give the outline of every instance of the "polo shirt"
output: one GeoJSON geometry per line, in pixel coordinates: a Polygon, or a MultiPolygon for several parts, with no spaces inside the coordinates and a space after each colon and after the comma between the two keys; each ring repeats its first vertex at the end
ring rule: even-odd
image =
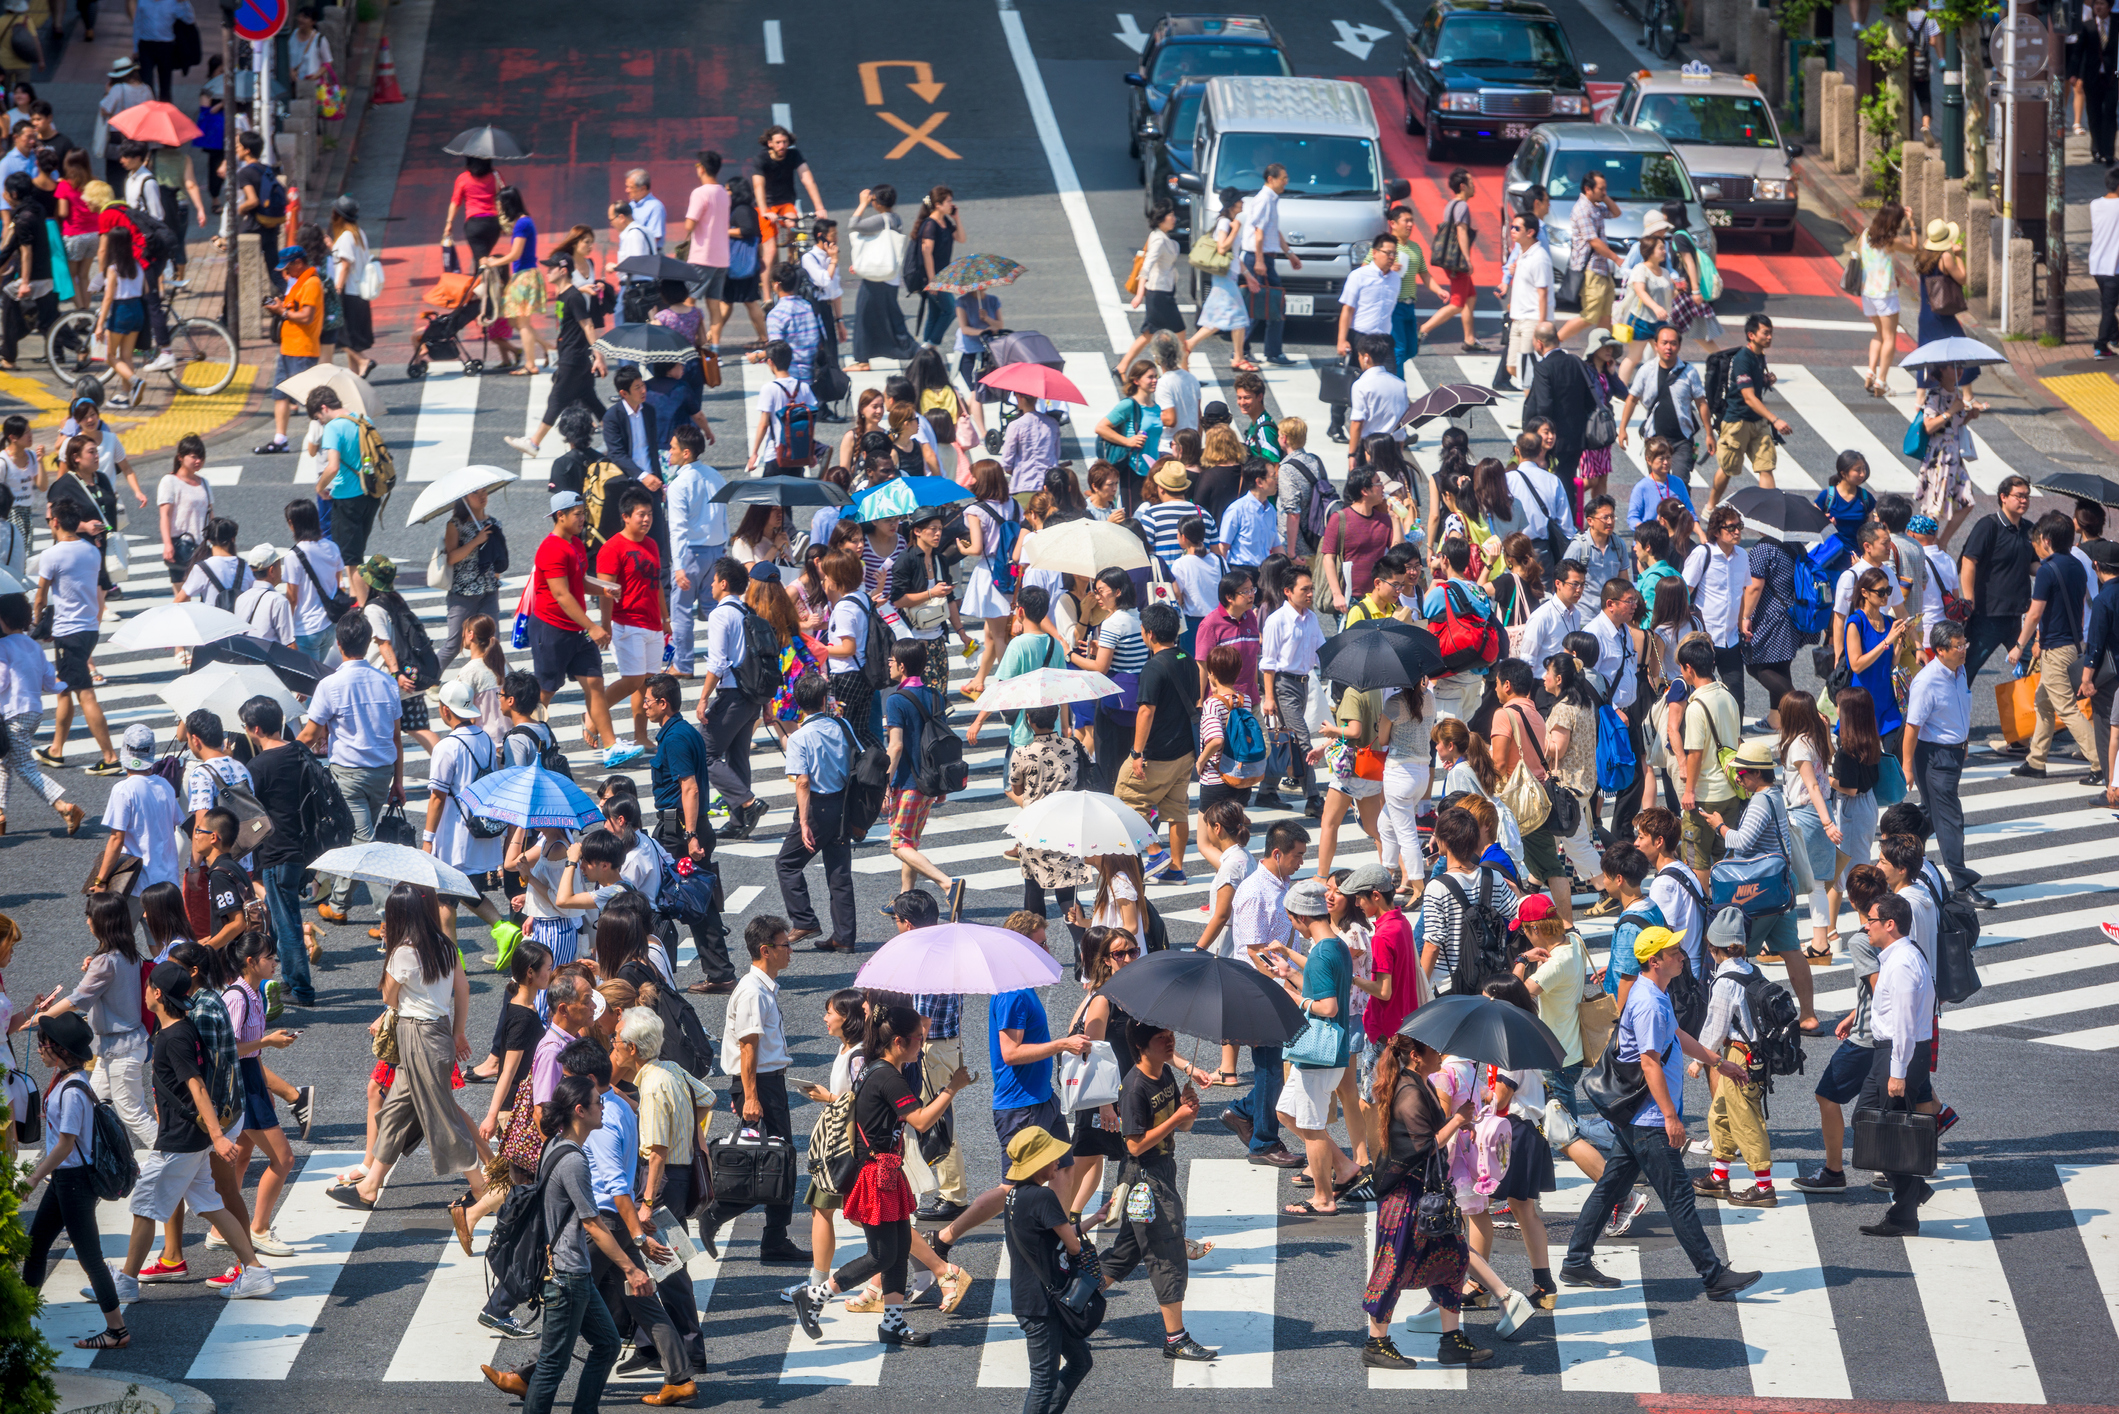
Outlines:
{"type": "Polygon", "coordinates": [[[1365,370],[1355,381],[1351,389],[1348,419],[1361,425],[1363,436],[1385,431],[1402,440],[1405,432],[1398,425],[1408,408],[1406,384],[1385,367],[1378,365],[1365,370]]]}
{"type": "Polygon", "coordinates": [[[702,736],[682,714],[676,714],[663,724],[657,734],[656,749],[651,768],[653,802],[659,810],[682,810],[682,782],[689,778],[701,782],[700,809],[703,818],[705,802],[705,778],[709,763],[709,756],[702,736]]]}
{"type": "Polygon", "coordinates": [[[2031,523],[2026,515],[2012,525],[1998,512],[1976,522],[1960,553],[1977,567],[1974,589],[1974,612],[1981,616],[2019,618],[2028,610],[2036,555],[2031,544],[2031,523]]]}
{"type": "Polygon", "coordinates": [[[832,717],[812,716],[805,719],[788,738],[785,754],[786,771],[789,778],[808,775],[812,791],[824,795],[838,794],[846,788],[850,763],[847,737],[832,717]]]}
{"type": "Polygon", "coordinates": [[[311,700],[305,720],[325,727],[329,733],[329,764],[355,769],[393,765],[398,759],[396,728],[402,714],[402,698],[396,681],[363,659],[344,661],[331,675],[322,680],[311,700]]]}
{"type": "Polygon", "coordinates": [[[578,1038],[566,1032],[556,1023],[546,1029],[533,1054],[531,1073],[533,1103],[550,1104],[557,1084],[563,1075],[558,1059],[563,1050],[578,1038]]]}

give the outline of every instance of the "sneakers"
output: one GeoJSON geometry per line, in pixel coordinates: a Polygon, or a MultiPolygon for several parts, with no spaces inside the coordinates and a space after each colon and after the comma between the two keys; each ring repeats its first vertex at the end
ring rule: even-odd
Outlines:
{"type": "Polygon", "coordinates": [[[1758,1208],[1774,1208],[1778,1205],[1777,1192],[1770,1188],[1765,1188],[1755,1184],[1740,1191],[1731,1191],[1724,1194],[1725,1200],[1735,1206],[1758,1208]]]}
{"type": "Polygon", "coordinates": [[[177,367],[177,362],[171,350],[166,349],[159,352],[153,361],[145,365],[140,371],[144,372],[157,372],[173,370],[177,367]]]}
{"type": "Polygon", "coordinates": [[[1603,1273],[1590,1262],[1579,1265],[1563,1265],[1558,1274],[1558,1279],[1562,1285],[1574,1287],[1588,1287],[1600,1289],[1619,1289],[1623,1284],[1620,1280],[1603,1273]]]}
{"type": "Polygon", "coordinates": [[[1425,1304],[1408,1316],[1405,1323],[1408,1332],[1441,1334],[1441,1307],[1430,1298],[1425,1304]]]}
{"type": "Polygon", "coordinates": [[[296,1251],[277,1236],[276,1230],[269,1230],[262,1234],[254,1231],[250,1234],[251,1244],[257,1254],[285,1258],[292,1258],[296,1251]]]}
{"type": "Polygon", "coordinates": [[[241,1266],[232,1266],[218,1276],[207,1278],[205,1284],[210,1288],[226,1294],[229,1289],[236,1284],[241,1274],[241,1266]]]}
{"type": "Polygon", "coordinates": [[[209,1250],[228,1250],[228,1243],[217,1228],[209,1227],[203,1242],[204,1247],[209,1250]]]}
{"type": "Polygon", "coordinates": [[[1182,870],[1173,867],[1165,869],[1147,876],[1149,882],[1173,885],[1181,885],[1187,882],[1186,876],[1182,870]]]}
{"type": "Polygon", "coordinates": [[[254,454],[265,455],[283,454],[293,451],[287,439],[275,437],[271,440],[254,448],[254,454]]]}
{"type": "Polygon", "coordinates": [[[237,1279],[226,1291],[230,1299],[250,1299],[271,1296],[276,1289],[276,1279],[270,1269],[260,1266],[251,1266],[243,1269],[237,1279]]]}
{"type": "MultiPolygon", "coordinates": [[[[111,1273],[117,1297],[121,1304],[128,1304],[140,1300],[140,1278],[128,1276],[121,1271],[111,1273]]],[[[84,1287],[80,1293],[83,1298],[92,1301],[96,1299],[93,1287],[84,1287]]]]}
{"type": "Polygon", "coordinates": [[[1398,1370],[1409,1370],[1417,1368],[1416,1361],[1398,1351],[1391,1339],[1387,1336],[1382,1338],[1372,1337],[1365,1342],[1362,1352],[1362,1363],[1365,1367],[1398,1370]]]}
{"type": "Polygon", "coordinates": [[[1738,1271],[1725,1267],[1713,1278],[1706,1282],[1706,1293],[1711,1301],[1732,1301],[1738,1293],[1759,1281],[1762,1273],[1756,1270],[1738,1271]]]}
{"type": "Polygon", "coordinates": [[[606,769],[613,769],[627,764],[645,755],[645,749],[637,744],[629,744],[610,748],[604,753],[603,764],[606,769]]]}
{"type": "Polygon", "coordinates": [[[530,1338],[538,1334],[510,1315],[495,1315],[481,1309],[477,1318],[479,1325],[496,1332],[504,1338],[513,1339],[530,1338]]]}
{"type": "Polygon", "coordinates": [[[119,761],[112,759],[98,761],[85,768],[87,774],[104,777],[117,776],[124,774],[123,768],[119,761]]]}
{"type": "Polygon", "coordinates": [[[506,444],[528,457],[535,458],[541,456],[541,448],[526,437],[510,435],[503,438],[506,444]]]}
{"type": "MultiPolygon", "coordinates": [[[[182,1260],[172,1264],[158,1257],[142,1268],[136,1280],[141,1283],[170,1282],[188,1279],[188,1263],[182,1260]]],[[[119,1280],[134,1280],[120,1276],[119,1280]]]]}
{"type": "Polygon", "coordinates": [[[1937,1112],[1937,1135],[1939,1139],[1958,1123],[1960,1118],[1952,1106],[1945,1105],[1937,1112]]]}
{"type": "MultiPolygon", "coordinates": [[[[38,764],[55,769],[63,768],[63,759],[45,747],[37,747],[32,752],[33,758],[38,764]]],[[[2112,936],[2113,924],[2104,924],[2108,936],[2112,936]]],[[[2119,937],[2113,937],[2114,942],[2119,942],[2119,937]]]]}
{"type": "Polygon", "coordinates": [[[1163,1358],[1167,1361],[1181,1361],[1206,1362],[1214,1360],[1219,1352],[1215,1349],[1202,1346],[1187,1333],[1175,1341],[1165,1340],[1162,1347],[1163,1358]]]}
{"type": "Polygon", "coordinates": [[[1464,1366],[1483,1363],[1493,1358],[1492,1350],[1476,1347],[1462,1329],[1442,1334],[1439,1338],[1437,1358],[1440,1364],[1464,1366]]]}
{"type": "Polygon", "coordinates": [[[1522,1335],[1536,1308],[1521,1291],[1511,1290],[1504,1302],[1502,1315],[1497,1325],[1497,1332],[1504,1340],[1514,1340],[1522,1335]]]}
{"type": "Polygon", "coordinates": [[[1605,1236],[1614,1238],[1625,1236],[1630,1230],[1633,1223],[1648,1207],[1648,1197],[1644,1192],[1636,1191],[1620,1202],[1605,1227],[1605,1236]]]}
{"type": "Polygon", "coordinates": [[[291,1116],[297,1125],[298,1137],[306,1143],[309,1139],[315,1116],[315,1086],[303,1086],[298,1088],[297,1098],[290,1108],[291,1116]]]}

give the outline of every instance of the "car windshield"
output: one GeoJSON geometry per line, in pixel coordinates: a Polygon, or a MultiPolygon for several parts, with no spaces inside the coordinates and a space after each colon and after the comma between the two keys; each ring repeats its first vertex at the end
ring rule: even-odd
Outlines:
{"type": "Polygon", "coordinates": [[[1290,180],[1284,196],[1297,198],[1374,197],[1380,193],[1374,142],[1364,138],[1323,136],[1303,138],[1237,132],[1223,135],[1211,190],[1233,187],[1247,196],[1262,187],[1265,167],[1276,162],[1286,168],[1290,180]]]}
{"type": "Polygon", "coordinates": [[[1268,45],[1239,44],[1169,44],[1158,53],[1150,81],[1157,86],[1170,86],[1188,77],[1231,76],[1286,76],[1290,72],[1280,51],[1268,45]]]}
{"type": "Polygon", "coordinates": [[[1170,107],[1167,124],[1166,137],[1173,143],[1188,144],[1192,141],[1202,96],[1196,92],[1179,97],[1170,107]]]}
{"type": "Polygon", "coordinates": [[[1658,133],[1672,143],[1751,148],[1774,148],[1779,142],[1763,101],[1753,95],[1658,93],[1643,97],[1635,117],[1635,125],[1658,133]]]}
{"type": "Polygon", "coordinates": [[[1447,66],[1469,64],[1546,69],[1574,66],[1560,29],[1551,23],[1526,23],[1497,16],[1464,15],[1451,18],[1442,28],[1435,57],[1447,66]]]}
{"type": "Polygon", "coordinates": [[[1692,201],[1693,191],[1682,164],[1672,154],[1649,152],[1604,153],[1591,150],[1562,151],[1556,154],[1545,184],[1555,205],[1578,197],[1583,179],[1593,171],[1603,175],[1611,197],[1622,204],[1630,201],[1658,203],[1671,200],[1692,201]]]}

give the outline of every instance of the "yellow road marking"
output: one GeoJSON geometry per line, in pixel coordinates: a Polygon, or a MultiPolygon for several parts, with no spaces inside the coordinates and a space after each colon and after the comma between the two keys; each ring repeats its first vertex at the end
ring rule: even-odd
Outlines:
{"type": "Polygon", "coordinates": [[[927,146],[947,160],[961,160],[960,155],[933,138],[931,134],[949,115],[948,110],[939,110],[931,114],[917,130],[889,111],[878,112],[879,117],[907,136],[886,153],[886,160],[901,159],[916,146],[927,146]]]}
{"type": "Polygon", "coordinates": [[[2044,384],[2106,437],[2119,440],[2119,382],[2106,373],[2085,373],[2041,379],[2044,384]]]}
{"type": "Polygon", "coordinates": [[[947,85],[934,81],[931,64],[923,61],[874,61],[859,65],[864,101],[870,106],[881,106],[883,102],[880,74],[881,69],[902,67],[914,70],[915,78],[906,86],[932,106],[947,85]]]}

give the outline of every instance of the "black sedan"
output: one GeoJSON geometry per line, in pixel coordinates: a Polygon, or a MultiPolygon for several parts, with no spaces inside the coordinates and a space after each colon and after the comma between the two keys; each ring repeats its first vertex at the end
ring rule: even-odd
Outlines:
{"type": "Polygon", "coordinates": [[[1597,67],[1577,62],[1561,26],[1547,7],[1532,0],[1437,0],[1414,29],[1400,71],[1408,132],[1425,132],[1427,158],[1441,161],[1450,143],[1475,141],[1518,142],[1542,122],[1592,122],[1591,100],[1584,81],[1597,67]]]}
{"type": "Polygon", "coordinates": [[[1129,156],[1141,157],[1143,130],[1164,107],[1173,91],[1187,79],[1205,79],[1218,76],[1288,76],[1292,74],[1281,39],[1268,21],[1259,16],[1186,14],[1162,16],[1149,31],[1139,69],[1123,76],[1131,91],[1128,103],[1129,156]]]}

